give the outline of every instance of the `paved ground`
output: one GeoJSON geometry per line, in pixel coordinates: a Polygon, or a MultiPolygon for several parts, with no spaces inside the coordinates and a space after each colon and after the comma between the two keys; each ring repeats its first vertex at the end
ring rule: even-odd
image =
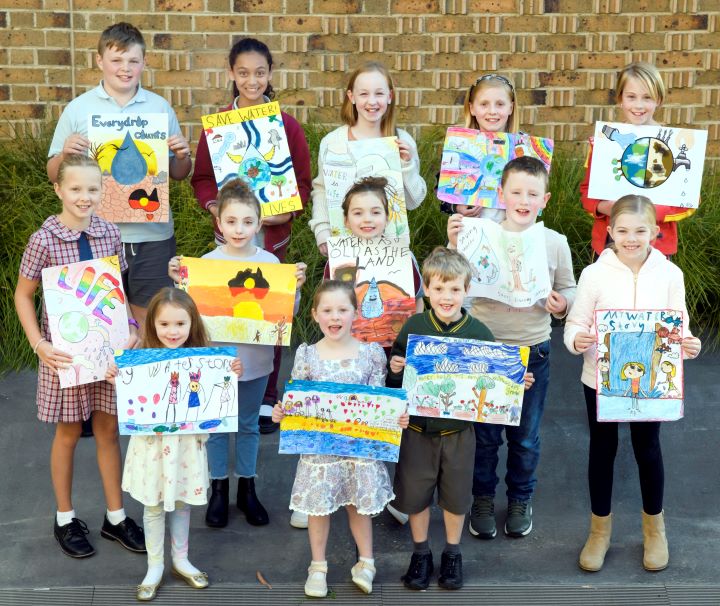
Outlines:
{"type": "MultiPolygon", "coordinates": [[[[468,586],[510,586],[546,588],[593,586],[605,587],[608,596],[620,586],[650,591],[667,586],[699,587],[718,583],[720,548],[718,429],[720,397],[716,388],[720,354],[704,355],[686,365],[686,419],[663,426],[666,479],[666,517],[672,562],[666,571],[653,574],[643,571],[639,485],[626,427],[621,432],[621,445],[616,464],[615,525],[612,547],[602,572],[595,574],[580,572],[575,561],[586,535],[589,513],[585,474],[587,455],[587,428],[580,384],[580,359],[567,354],[555,329],[552,359],[552,382],[543,427],[543,450],[534,505],[535,527],[531,535],[521,540],[498,536],[494,541],[478,541],[465,532],[462,545],[468,586]]],[[[21,592],[6,590],[40,588],[123,588],[132,604],[132,587],[142,579],[145,568],[144,556],[132,554],[99,537],[104,509],[92,438],[82,440],[76,456],[75,503],[77,514],[88,523],[97,555],[77,562],[61,554],[52,536],[52,524],[55,507],[49,477],[48,460],[53,428],[35,420],[35,373],[25,372],[0,378],[0,406],[5,420],[0,427],[0,538],[0,589],[0,603],[14,603],[21,592]]],[[[310,555],[305,533],[290,527],[287,506],[296,457],[277,455],[278,433],[262,437],[257,489],[272,518],[269,527],[251,528],[234,509],[228,528],[216,531],[203,525],[204,508],[193,508],[191,539],[191,560],[208,572],[215,588],[257,585],[256,571],[260,570],[271,583],[280,584],[299,600],[310,555]]],[[[411,546],[408,530],[384,512],[374,523],[378,587],[392,593],[406,567],[411,546]]],[[[329,548],[329,581],[353,599],[361,597],[345,585],[355,552],[343,513],[334,515],[329,548]]],[[[439,511],[433,512],[431,544],[438,556],[444,543],[439,511]]],[[[128,497],[125,508],[137,520],[141,520],[141,506],[128,497]]],[[[200,595],[183,593],[179,586],[165,592],[196,601],[200,595]]],[[[496,500],[499,524],[504,520],[505,494],[496,500]]],[[[76,604],[85,590],[71,590],[76,604]]],[[[671,603],[659,598],[641,603],[656,604],[671,603]]],[[[719,593],[706,604],[720,604],[719,593]]],[[[111,603],[96,596],[94,603],[111,603]]],[[[168,576],[168,585],[180,585],[168,576]]]]}

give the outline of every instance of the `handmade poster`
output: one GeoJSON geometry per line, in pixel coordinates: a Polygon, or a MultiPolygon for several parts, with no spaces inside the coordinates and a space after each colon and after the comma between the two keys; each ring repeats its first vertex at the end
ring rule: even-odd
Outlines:
{"type": "Polygon", "coordinates": [[[598,345],[596,349],[597,363],[596,380],[598,421],[669,421],[683,418],[683,358],[681,347],[683,332],[683,315],[681,311],[665,310],[595,310],[595,325],[598,345]]]}
{"type": "Polygon", "coordinates": [[[524,391],[524,380],[529,358],[529,348],[476,340],[444,337],[409,335],[403,382],[403,387],[407,392],[410,415],[462,420],[516,426],[520,424],[524,391]]]}
{"type": "Polygon", "coordinates": [[[237,353],[234,347],[210,347],[205,348],[149,349],[136,349],[116,352],[115,360],[120,374],[115,379],[119,430],[121,435],[145,434],[187,434],[237,432],[238,400],[237,377],[230,368],[237,353]]]}
{"type": "Polygon", "coordinates": [[[358,315],[352,326],[353,337],[366,342],[376,342],[385,347],[391,346],[406,319],[415,312],[416,307],[412,255],[406,242],[398,238],[389,238],[382,236],[372,239],[360,238],[356,236],[336,236],[328,239],[328,254],[331,278],[354,284],[358,302],[358,315]]]}
{"type": "Polygon", "coordinates": [[[539,222],[523,232],[513,232],[505,230],[498,224],[489,219],[465,217],[461,231],[458,237],[457,248],[469,261],[473,269],[469,296],[490,298],[514,307],[528,307],[547,296],[551,290],[543,222],[539,222]]]}
{"type": "Polygon", "coordinates": [[[170,214],[169,197],[169,173],[168,122],[167,114],[91,114],[88,118],[88,138],[90,142],[90,154],[98,163],[102,172],[102,202],[96,214],[113,223],[134,222],[145,223],[149,222],[160,223],[168,222],[170,214]]]}
{"type": "Polygon", "coordinates": [[[207,115],[201,117],[215,176],[219,189],[227,182],[238,177],[244,180],[255,193],[260,204],[263,217],[282,214],[302,209],[302,202],[299,194],[297,181],[293,167],[279,103],[273,102],[255,106],[207,115]]]}
{"type": "Polygon", "coordinates": [[[113,357],[113,350],[126,347],[129,336],[128,318],[118,256],[101,258],[42,269],[43,295],[53,347],[74,356],[71,368],[58,371],[61,389],[105,379],[106,370],[113,357]]]}
{"type": "Polygon", "coordinates": [[[449,127],[444,142],[440,176],[438,182],[437,197],[441,200],[449,203],[502,209],[506,207],[498,200],[498,192],[504,167],[511,160],[520,156],[532,156],[541,160],[549,172],[553,155],[554,143],[552,139],[536,137],[520,133],[493,133],[458,127],[449,127]]]}
{"type": "Polygon", "coordinates": [[[353,183],[365,177],[372,176],[385,177],[388,181],[387,191],[389,207],[388,222],[384,235],[390,238],[400,238],[409,243],[409,230],[404,195],[401,162],[395,136],[354,141],[343,142],[336,148],[328,146],[323,161],[323,171],[328,212],[332,236],[351,235],[350,231],[345,227],[342,204],[345,195],[353,183]]]}
{"type": "Polygon", "coordinates": [[[179,286],[191,296],[197,306],[212,341],[273,345],[290,345],[290,341],[296,293],[296,266],[292,264],[266,263],[250,263],[240,260],[234,261],[181,257],[181,281],[179,286]]]}
{"type": "Polygon", "coordinates": [[[588,196],[595,199],[616,200],[624,195],[633,194],[647,196],[654,204],[693,208],[698,207],[707,139],[707,131],[647,125],[641,126],[619,123],[596,122],[595,128],[588,196]]]}
{"type": "Polygon", "coordinates": [[[373,386],[312,381],[291,380],[286,383],[282,404],[285,414],[280,426],[279,454],[324,454],[355,457],[397,462],[401,435],[398,419],[406,410],[406,394],[404,390],[373,386]]]}

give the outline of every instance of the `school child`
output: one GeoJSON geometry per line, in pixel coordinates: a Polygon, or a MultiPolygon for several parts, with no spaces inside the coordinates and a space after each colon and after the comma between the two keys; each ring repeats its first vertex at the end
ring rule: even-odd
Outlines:
{"type": "MultiPolygon", "coordinates": [[[[618,422],[597,422],[596,403],[596,343],[594,316],[595,309],[672,309],[682,311],[685,336],[681,344],[684,358],[696,358],[701,348],[700,340],[691,335],[685,301],[685,289],[682,271],[651,245],[659,231],[655,205],[644,196],[627,195],[613,203],[610,213],[608,231],[613,244],[602,252],[597,261],[583,270],[579,281],[576,301],[567,318],[564,335],[565,344],[571,353],[583,354],[584,359],[581,379],[585,396],[590,434],[588,477],[591,506],[590,534],[579,557],[579,566],[586,571],[600,571],[610,544],[612,519],[611,506],[614,461],[618,444],[618,422]]],[[[635,422],[630,424],[631,439],[639,473],[643,507],[642,522],[644,541],[643,564],[646,570],[655,571],[665,569],[669,559],[663,512],[664,470],[659,436],[661,423],[657,422],[635,422]]]]}
{"type": "MultiPolygon", "coordinates": [[[[94,215],[101,198],[101,174],[97,163],[86,156],[67,154],[59,165],[55,190],[62,203],[62,212],[46,219],[41,228],[31,236],[21,262],[15,296],[16,310],[28,341],[39,358],[37,395],[38,417],[41,421],[57,424],[50,459],[50,468],[57,508],[54,525],[54,535],[64,553],[75,558],[91,556],[96,552],[86,537],[89,532],[85,523],[77,517],[72,502],[73,461],[82,421],[91,418],[96,440],[98,465],[105,495],[107,509],[101,532],[104,538],[117,541],[129,551],[145,553],[143,531],[124,513],[120,483],[120,453],[115,395],[113,387],[102,381],[61,389],[57,372],[70,366],[73,360],[72,356],[52,346],[47,314],[43,304],[42,324],[38,326],[33,295],[41,282],[43,268],[114,255],[118,255],[121,272],[127,269],[118,228],[94,215]]],[[[129,348],[137,342],[137,324],[128,308],[130,331],[129,348]]]]}
{"type": "MultiPolygon", "coordinates": [[[[403,433],[398,464],[395,469],[394,488],[396,496],[392,506],[408,514],[414,548],[408,570],[402,579],[407,589],[426,590],[435,566],[428,542],[430,511],[434,493],[438,490],[438,504],[443,511],[447,544],[442,554],[438,585],[449,590],[460,589],[463,584],[462,559],[459,547],[465,516],[471,504],[472,464],[475,442],[471,422],[449,419],[437,419],[412,416],[408,428],[403,433]]],[[[430,335],[494,341],[493,335],[485,325],[470,316],[462,305],[470,284],[472,269],[466,259],[456,251],[438,247],[426,258],[422,268],[423,285],[431,309],[413,316],[403,325],[392,348],[386,385],[395,388],[402,386],[408,335],[430,335]]]]}
{"type": "MultiPolygon", "coordinates": [[[[487,73],[479,77],[469,88],[466,92],[463,105],[464,127],[491,133],[519,133],[519,109],[517,103],[514,86],[508,78],[499,74],[487,73]]],[[[464,216],[487,218],[500,223],[505,217],[504,209],[495,209],[478,206],[454,205],[441,201],[441,210],[449,214],[459,213],[464,216]]]]}
{"type": "MultiPolygon", "coordinates": [[[[655,125],[660,126],[654,119],[655,111],[662,105],[665,95],[665,86],[659,72],[655,66],[644,62],[634,62],[625,67],[619,72],[616,87],[615,98],[621,112],[622,122],[635,126],[655,125]]],[[[581,201],[584,208],[594,219],[591,240],[592,247],[596,259],[610,242],[608,226],[613,201],[589,198],[588,194],[593,146],[593,138],[590,137],[585,176],[580,186],[581,201]]],[[[678,237],[677,222],[688,217],[694,213],[694,209],[683,208],[672,206],[673,199],[668,206],[656,205],[658,234],[652,245],[666,256],[676,254],[678,237]]]]}
{"type": "Polygon", "coordinates": [[[321,140],[318,161],[318,174],[312,184],[312,218],[309,223],[321,253],[327,257],[327,241],[330,234],[330,227],[323,167],[327,162],[328,155],[346,154],[348,141],[360,140],[394,136],[397,140],[401,162],[406,210],[412,210],[418,207],[425,198],[427,187],[420,173],[420,162],[415,142],[409,134],[395,125],[395,95],[393,81],[389,72],[381,63],[369,62],[356,69],[350,76],[341,110],[341,118],[344,124],[327,135],[321,140]]]}
{"type": "MultiPolygon", "coordinates": [[[[572,304],[576,288],[569,246],[565,237],[550,229],[544,228],[551,291],[547,298],[525,308],[515,308],[488,298],[474,298],[470,313],[489,327],[497,340],[506,344],[530,346],[528,372],[534,376],[534,383],[524,396],[519,426],[506,426],[482,423],[475,423],[476,448],[473,487],[473,502],[468,529],[472,535],[482,539],[492,539],[497,535],[494,505],[494,500],[498,479],[496,471],[503,430],[508,444],[506,483],[508,502],[507,515],[504,527],[505,534],[512,537],[526,536],[532,529],[532,497],[536,483],[536,471],[540,454],[540,427],[549,381],[551,317],[563,318],[572,304]]],[[[533,226],[540,210],[545,207],[550,197],[548,189],[548,174],[542,161],[525,155],[511,161],[504,167],[499,195],[506,208],[506,217],[500,224],[507,232],[521,232],[533,226]]],[[[451,246],[455,247],[463,218],[458,213],[448,220],[448,235],[451,246]]]]}
{"type": "MultiPolygon", "coordinates": [[[[146,535],[148,562],[147,573],[137,589],[136,597],[140,601],[149,601],[154,599],[162,582],[164,569],[165,519],[166,511],[170,514],[169,524],[173,575],[183,580],[191,587],[198,589],[209,587],[208,575],[196,568],[188,559],[190,516],[190,505],[201,505],[207,503],[208,468],[205,444],[207,436],[202,434],[178,435],[163,434],[155,436],[134,435],[129,439],[122,484],[123,489],[144,505],[143,517],[146,535]]],[[[191,298],[183,290],[167,287],[160,290],[150,301],[141,347],[158,348],[208,347],[208,339],[197,308],[191,298]]],[[[112,364],[106,375],[107,380],[114,383],[118,373],[118,367],[112,364]]],[[[242,362],[236,358],[231,365],[232,371],[240,377],[243,371],[242,362]]]]}
{"type": "MultiPolygon", "coordinates": [[[[273,57],[267,45],[255,38],[244,38],[237,41],[230,50],[228,58],[228,74],[233,83],[233,103],[218,110],[222,112],[270,102],[275,98],[275,92],[271,84],[273,73],[273,57]]],[[[219,226],[217,197],[218,189],[208,149],[205,133],[201,131],[193,175],[191,182],[198,204],[214,216],[215,241],[219,246],[225,242],[219,226]]],[[[304,207],[310,198],[311,180],[311,168],[309,151],[302,126],[289,114],[281,112],[298,187],[298,192],[304,207]]],[[[303,211],[297,211],[263,218],[261,228],[256,237],[257,244],[274,255],[283,263],[289,244],[293,219],[303,211]]],[[[273,370],[267,382],[260,417],[260,433],[271,433],[279,427],[270,421],[272,407],[277,399],[277,385],[281,356],[281,347],[274,351],[273,370]]]]}
{"type": "MultiPolygon", "coordinates": [[[[106,28],[100,36],[96,62],[104,77],[99,85],[70,102],[63,112],[57,124],[48,154],[47,173],[52,182],[56,181],[59,165],[66,154],[87,154],[90,143],[87,138],[89,114],[101,113],[136,114],[145,113],[163,113],[168,115],[169,136],[167,142],[170,156],[169,177],[182,181],[190,172],[192,164],[189,144],[182,134],[174,111],[165,99],[143,88],[140,82],[145,62],[145,42],[140,31],[131,24],[122,22],[106,28]]],[[[126,283],[126,292],[135,318],[142,325],[149,300],[161,287],[171,285],[167,275],[167,262],[175,253],[174,227],[171,215],[168,223],[122,223],[118,225],[124,245],[128,268],[126,283]]]]}
{"type": "MultiPolygon", "coordinates": [[[[234,471],[238,480],[236,506],[245,514],[247,522],[257,526],[269,524],[269,516],[257,496],[254,482],[259,444],[258,417],[265,387],[272,369],[274,347],[270,345],[222,344],[237,346],[237,355],[244,365],[243,375],[238,384],[238,399],[239,405],[238,430],[235,434],[235,458],[234,471]]],[[[236,261],[244,263],[279,263],[278,257],[255,244],[255,238],[261,227],[260,207],[257,199],[246,183],[236,178],[224,185],[217,197],[218,224],[225,242],[202,258],[236,261]]],[[[212,433],[207,444],[212,492],[206,513],[206,524],[211,527],[225,527],[228,522],[229,492],[228,461],[230,433],[212,433]]],[[[169,262],[169,273],[175,282],[180,282],[180,259],[176,257],[169,262]]],[[[305,279],[305,263],[298,263],[296,309],[299,302],[299,294],[305,279]]]]}
{"type": "MultiPolygon", "coordinates": [[[[364,593],[371,593],[373,580],[376,572],[373,555],[371,516],[380,512],[394,496],[386,467],[381,461],[352,457],[329,455],[300,455],[290,501],[290,508],[309,515],[308,533],[312,556],[304,593],[312,597],[325,597],[328,591],[326,577],[327,573],[326,548],[330,525],[330,514],[344,506],[347,512],[350,528],[358,550],[359,560],[351,569],[352,580],[364,593]]],[[[361,343],[351,336],[351,326],[357,312],[357,302],[354,290],[350,284],[330,279],[318,285],[313,299],[312,314],[324,337],[314,345],[301,344],[297,350],[291,375],[292,379],[382,386],[385,382],[385,354],[377,343],[361,343]]],[[[278,423],[284,416],[283,406],[279,403],[273,408],[273,420],[278,423]]],[[[399,418],[400,427],[407,427],[408,417],[406,413],[399,418]]]]}

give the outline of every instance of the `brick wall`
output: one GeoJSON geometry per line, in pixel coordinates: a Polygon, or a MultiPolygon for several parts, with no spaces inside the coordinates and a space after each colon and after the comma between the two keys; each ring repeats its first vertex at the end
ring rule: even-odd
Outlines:
{"type": "Polygon", "coordinates": [[[463,92],[479,72],[494,71],[510,75],[518,86],[522,125],[526,131],[568,142],[584,141],[597,119],[612,119],[611,101],[616,70],[632,60],[652,61],[661,69],[670,92],[657,117],[661,122],[710,129],[709,156],[720,157],[720,0],[151,0],[0,0],[0,134],[7,136],[14,126],[29,123],[36,131],[47,119],[55,119],[69,99],[95,85],[100,75],[93,62],[98,33],[114,21],[129,20],[144,32],[149,49],[144,84],[169,99],[188,135],[195,142],[199,134],[199,116],[230,100],[225,68],[226,54],[236,35],[254,35],[268,43],[276,59],[274,81],[282,106],[302,120],[336,125],[347,72],[366,59],[381,60],[393,71],[399,91],[399,124],[417,134],[428,125],[458,122],[463,92]]]}

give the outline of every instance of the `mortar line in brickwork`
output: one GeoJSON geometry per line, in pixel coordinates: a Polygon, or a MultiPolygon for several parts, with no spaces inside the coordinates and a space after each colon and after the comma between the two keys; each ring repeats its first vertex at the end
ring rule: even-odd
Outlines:
{"type": "Polygon", "coordinates": [[[75,60],[76,62],[75,53],[75,39],[74,16],[74,0],[68,0],[68,4],[70,24],[70,69],[72,98],[74,99],[77,95],[76,88],[76,81],[75,60]]]}

